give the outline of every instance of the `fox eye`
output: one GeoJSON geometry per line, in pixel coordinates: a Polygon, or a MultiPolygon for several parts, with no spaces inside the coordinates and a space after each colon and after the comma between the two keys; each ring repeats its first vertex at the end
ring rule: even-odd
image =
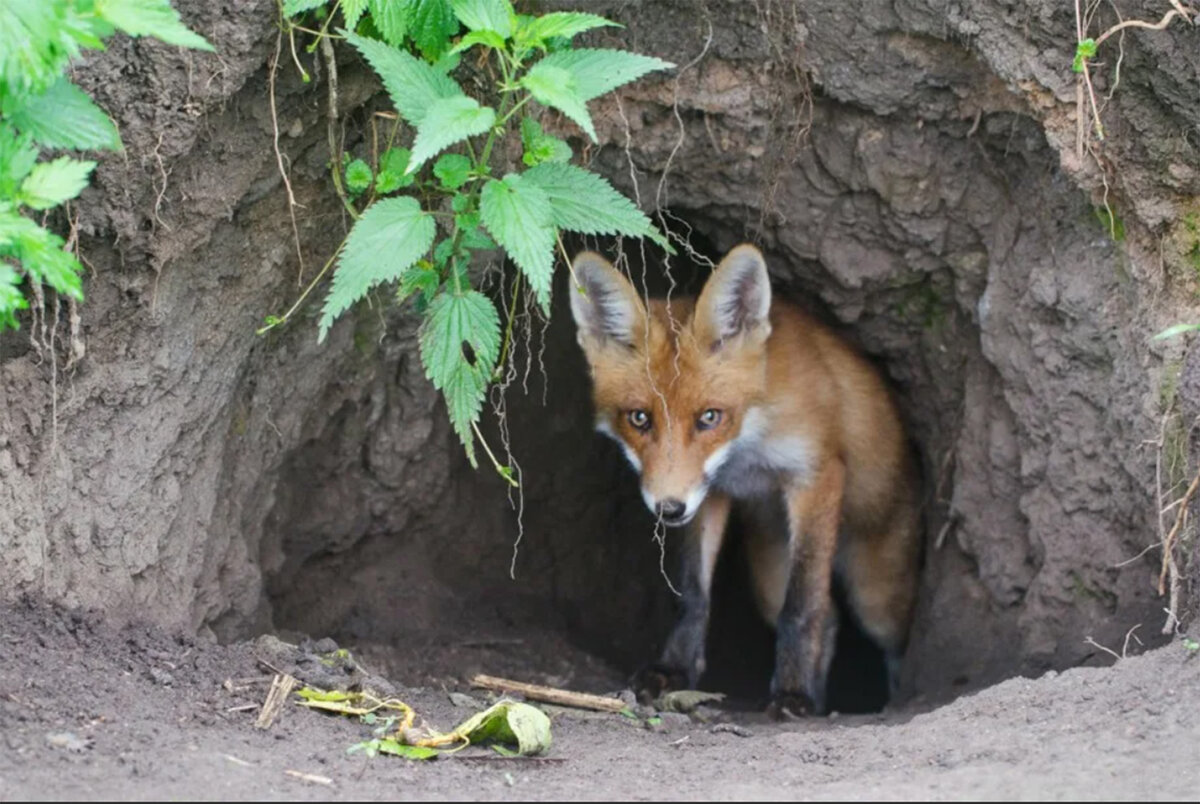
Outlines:
{"type": "Polygon", "coordinates": [[[696,425],[698,430],[709,430],[715,428],[721,421],[723,417],[722,411],[717,409],[706,409],[697,419],[696,425]]]}
{"type": "Polygon", "coordinates": [[[630,423],[635,429],[641,432],[645,432],[650,429],[651,421],[649,413],[642,409],[636,409],[629,412],[627,416],[630,423]]]}

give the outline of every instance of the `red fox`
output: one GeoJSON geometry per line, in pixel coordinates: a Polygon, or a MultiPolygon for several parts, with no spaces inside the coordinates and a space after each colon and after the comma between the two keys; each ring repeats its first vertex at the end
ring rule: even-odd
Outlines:
{"type": "Polygon", "coordinates": [[[820,714],[826,710],[826,683],[837,627],[831,587],[835,571],[843,582],[852,614],[885,654],[891,692],[895,692],[915,599],[919,554],[919,483],[904,429],[885,384],[870,364],[828,329],[786,301],[773,301],[763,254],[750,244],[731,250],[708,279],[698,298],[644,303],[631,282],[600,255],[584,252],[574,259],[571,305],[580,344],[590,365],[598,430],[616,440],[640,477],[645,505],[668,526],[686,526],[680,591],[682,612],[657,663],[640,672],[637,683],[644,698],[672,688],[695,687],[704,670],[711,582],[733,500],[747,509],[750,562],[758,608],[777,633],[771,704],[773,714],[820,714]],[[773,527],[771,506],[787,515],[773,527]]]}

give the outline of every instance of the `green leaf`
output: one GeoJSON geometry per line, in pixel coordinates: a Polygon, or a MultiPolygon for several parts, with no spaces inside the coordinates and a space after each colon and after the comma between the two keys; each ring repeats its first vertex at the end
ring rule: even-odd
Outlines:
{"type": "Polygon", "coordinates": [[[80,53],[80,45],[95,46],[101,44],[84,41],[88,38],[72,8],[65,3],[42,0],[3,0],[0,4],[0,112],[10,114],[14,105],[25,93],[39,93],[57,81],[69,61],[80,53]]]}
{"type": "Polygon", "coordinates": [[[97,149],[120,150],[122,146],[118,131],[108,116],[80,89],[63,76],[42,94],[26,99],[10,116],[10,121],[19,131],[30,135],[40,146],[52,148],[97,149]]]}
{"type": "Polygon", "coordinates": [[[373,23],[386,42],[396,48],[401,47],[408,32],[410,20],[410,13],[409,4],[400,0],[367,0],[373,23]]]}
{"type": "Polygon", "coordinates": [[[377,742],[376,750],[380,753],[390,754],[412,760],[427,760],[437,756],[440,752],[436,749],[422,746],[413,746],[401,743],[393,738],[379,738],[377,742]]]}
{"type": "Polygon", "coordinates": [[[538,185],[526,178],[530,171],[523,174],[507,174],[503,180],[489,180],[482,190],[480,212],[484,224],[495,241],[505,249],[525,275],[544,311],[549,312],[550,286],[554,263],[553,249],[555,240],[554,215],[549,197],[538,185]]]}
{"type": "Polygon", "coordinates": [[[515,13],[510,0],[450,0],[453,13],[470,31],[492,31],[503,39],[507,39],[512,34],[512,23],[515,13]]]}
{"type": "Polygon", "coordinates": [[[407,0],[410,16],[410,35],[424,57],[431,62],[436,62],[449,48],[450,38],[460,29],[449,0],[407,0]]]}
{"type": "Polygon", "coordinates": [[[468,181],[472,165],[471,160],[460,154],[445,154],[438,159],[433,168],[433,174],[438,178],[441,185],[450,190],[456,190],[468,181]]]}
{"type": "Polygon", "coordinates": [[[214,47],[201,36],[191,31],[183,24],[177,11],[171,7],[169,0],[95,0],[95,11],[100,17],[131,36],[151,36],[170,44],[207,51],[214,51],[214,47]]]}
{"type": "Polygon", "coordinates": [[[62,238],[42,228],[31,220],[13,211],[0,212],[0,257],[9,257],[18,260],[31,281],[48,284],[57,291],[77,299],[82,299],[81,265],[73,255],[63,249],[64,243],[62,238]]]}
{"type": "Polygon", "coordinates": [[[483,399],[500,349],[500,321],[495,306],[487,297],[475,290],[467,290],[460,293],[442,293],[434,299],[420,337],[421,358],[427,375],[436,388],[443,392],[452,424],[466,449],[469,461],[475,466],[472,425],[478,419],[483,399]]]}
{"type": "Polygon", "coordinates": [[[534,166],[543,162],[569,162],[573,155],[571,148],[566,142],[556,137],[544,133],[540,124],[532,118],[524,117],[521,123],[521,133],[523,148],[523,162],[528,166],[534,166]]]}
{"type": "Polygon", "coordinates": [[[10,127],[0,121],[0,201],[15,198],[19,188],[36,163],[38,153],[36,148],[32,145],[30,136],[17,133],[10,127]]]}
{"type": "Polygon", "coordinates": [[[1097,42],[1091,38],[1087,38],[1077,43],[1077,47],[1072,67],[1074,72],[1079,73],[1083,72],[1085,59],[1093,58],[1097,52],[1097,42]]]}
{"type": "Polygon", "coordinates": [[[543,66],[560,68],[571,74],[575,80],[575,92],[581,100],[587,101],[632,81],[652,71],[673,68],[674,64],[660,59],[630,52],[606,49],[574,49],[551,54],[537,62],[534,67],[543,66]]]}
{"type": "Polygon", "coordinates": [[[87,186],[90,174],[97,164],[93,161],[78,161],[63,156],[50,162],[38,163],[20,185],[19,200],[23,204],[37,210],[49,209],[75,197],[87,186]]]}
{"type": "Polygon", "coordinates": [[[505,44],[505,39],[493,31],[485,30],[473,31],[463,36],[451,51],[452,54],[459,53],[468,49],[475,44],[481,44],[487,47],[497,49],[503,49],[505,44]]]}
{"type": "Polygon", "coordinates": [[[329,0],[285,0],[283,7],[283,12],[285,16],[291,17],[304,12],[326,5],[329,0]]]}
{"type": "Polygon", "coordinates": [[[666,241],[649,219],[635,204],[612,187],[606,179],[572,164],[547,162],[525,171],[522,175],[526,181],[540,189],[549,201],[552,209],[552,224],[560,228],[585,234],[619,234],[649,238],[665,246],[666,241]]]}
{"type": "Polygon", "coordinates": [[[384,152],[380,159],[380,169],[376,179],[376,192],[382,195],[390,193],[413,184],[415,177],[406,172],[411,155],[408,149],[402,148],[391,148],[384,152]]]}
{"type": "Polygon", "coordinates": [[[370,185],[373,177],[370,166],[363,159],[354,159],[345,167],[345,177],[347,189],[354,194],[359,194],[365,191],[370,185]]]}
{"type": "Polygon", "coordinates": [[[368,0],[342,0],[341,5],[345,20],[345,27],[349,30],[355,30],[362,16],[368,7],[368,0]]]}
{"type": "Polygon", "coordinates": [[[1200,324],[1179,323],[1168,328],[1154,335],[1151,339],[1155,341],[1169,339],[1185,333],[1200,330],[1200,324]]]}
{"type": "Polygon", "coordinates": [[[471,717],[455,728],[453,732],[467,736],[472,745],[493,741],[515,746],[519,755],[528,756],[543,753],[549,749],[552,743],[549,718],[539,709],[528,704],[502,700],[489,708],[471,717]]]}
{"type": "Polygon", "coordinates": [[[415,293],[420,292],[426,303],[430,303],[441,284],[441,276],[437,269],[431,264],[424,260],[419,260],[416,264],[405,271],[401,277],[396,299],[397,303],[402,303],[415,293]]]}
{"type": "Polygon", "coordinates": [[[354,226],[343,249],[320,320],[318,340],[323,341],[334,319],[367,294],[370,289],[380,283],[394,281],[419,258],[428,251],[437,230],[433,217],[422,211],[416,198],[385,198],[370,206],[354,226]]]}
{"type": "Polygon", "coordinates": [[[536,45],[547,39],[558,37],[569,39],[585,31],[600,27],[623,27],[619,23],[613,22],[595,14],[567,12],[553,12],[529,19],[517,30],[516,37],[519,41],[536,45]]]}
{"type": "Polygon", "coordinates": [[[19,287],[22,277],[8,264],[0,262],[0,332],[7,328],[18,329],[19,325],[15,315],[17,310],[26,309],[28,304],[19,287]]]}
{"type": "Polygon", "coordinates": [[[351,32],[343,31],[347,38],[360,52],[380,76],[397,110],[409,123],[420,126],[430,107],[438,100],[464,96],[460,87],[450,78],[414,56],[376,40],[365,38],[351,32]]]}
{"type": "Polygon", "coordinates": [[[412,173],[431,157],[450,145],[489,130],[495,121],[495,111],[489,107],[481,107],[477,101],[464,95],[435,100],[428,108],[417,128],[417,134],[413,145],[411,159],[407,172],[412,173]]]}
{"type": "Polygon", "coordinates": [[[560,110],[581,127],[593,142],[597,142],[596,133],[584,100],[580,93],[577,79],[571,72],[561,67],[550,65],[543,58],[518,82],[527,89],[537,102],[560,110]]]}

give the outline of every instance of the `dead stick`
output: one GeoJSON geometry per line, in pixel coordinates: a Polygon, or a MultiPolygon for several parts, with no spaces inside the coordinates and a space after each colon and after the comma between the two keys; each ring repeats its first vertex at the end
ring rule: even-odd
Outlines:
{"type": "Polygon", "coordinates": [[[618,698],[581,693],[562,689],[532,684],[480,674],[471,679],[471,686],[502,692],[517,692],[529,699],[565,706],[600,711],[619,712],[627,708],[626,704],[618,698]]]}
{"type": "Polygon", "coordinates": [[[256,728],[263,729],[269,728],[282,708],[288,696],[298,681],[293,676],[286,674],[275,676],[259,716],[255,724],[256,728]]]}

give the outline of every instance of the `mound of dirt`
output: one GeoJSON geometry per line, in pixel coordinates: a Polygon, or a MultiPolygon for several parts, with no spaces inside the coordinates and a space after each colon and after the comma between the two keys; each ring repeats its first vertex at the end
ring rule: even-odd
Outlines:
{"type": "MultiPolygon", "coordinates": [[[[288,705],[267,731],[253,726],[271,675],[260,660],[319,685],[360,680],[320,661],[330,642],[295,649],[271,638],[222,646],[149,627],[110,628],[96,615],[20,605],[0,609],[0,800],[43,799],[315,799],[362,800],[382,796],[430,799],[726,799],[831,798],[865,800],[1017,799],[1194,799],[1200,775],[1195,755],[1200,729],[1192,703],[1200,694],[1200,659],[1180,643],[1121,661],[1113,668],[1085,668],[1033,680],[1014,679],[934,711],[772,723],[755,714],[718,712],[709,723],[665,714],[649,728],[639,719],[551,708],[553,745],[545,759],[504,759],[481,748],[425,763],[347,753],[348,747],[370,736],[368,726],[288,705]]],[[[410,703],[429,723],[448,729],[473,711],[452,704],[446,692],[462,689],[461,676],[449,675],[411,687],[402,679],[365,679],[410,703]]],[[[507,670],[534,679],[542,668],[515,663],[507,670]]],[[[427,645],[423,657],[435,664],[449,656],[427,645]]],[[[563,656],[565,666],[578,666],[580,655],[563,656]]]]}

